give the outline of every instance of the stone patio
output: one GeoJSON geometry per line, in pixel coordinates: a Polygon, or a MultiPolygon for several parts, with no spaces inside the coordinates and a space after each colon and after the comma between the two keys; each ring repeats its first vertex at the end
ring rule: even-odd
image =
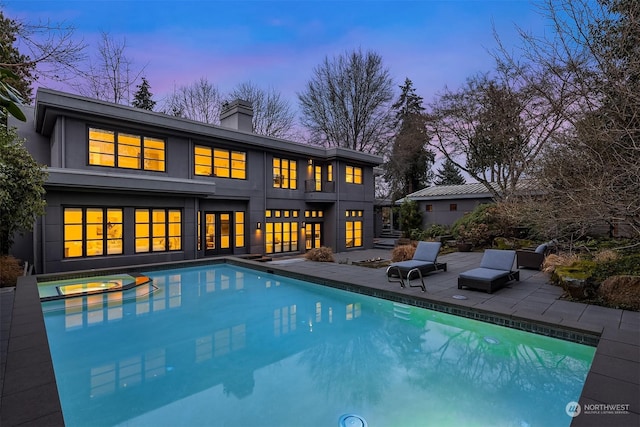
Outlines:
{"type": "MultiPolygon", "coordinates": [[[[390,250],[375,249],[336,254],[336,263],[317,263],[298,258],[276,260],[266,263],[234,259],[230,262],[248,264],[256,268],[406,303],[515,327],[516,325],[534,332],[585,342],[597,342],[597,350],[579,402],[584,413],[572,419],[571,426],[640,426],[640,313],[588,305],[559,299],[563,290],[549,284],[546,274],[533,270],[521,270],[521,279],[492,294],[457,288],[458,272],[479,266],[481,253],[453,253],[442,256],[437,260],[448,263],[448,271],[433,273],[425,277],[427,292],[422,292],[419,287],[401,288],[399,284],[387,282],[384,268],[376,269],[352,265],[353,261],[390,257],[390,250]],[[615,407],[606,405],[617,405],[624,410],[626,414],[614,414],[615,407]]],[[[0,289],[0,387],[0,426],[64,426],[35,278],[31,277],[21,278],[18,288],[0,289]]]]}

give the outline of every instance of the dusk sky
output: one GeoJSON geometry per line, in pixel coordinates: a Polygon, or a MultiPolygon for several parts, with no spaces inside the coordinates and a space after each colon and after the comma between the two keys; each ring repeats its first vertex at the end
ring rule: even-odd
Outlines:
{"type": "MultiPolygon", "coordinates": [[[[302,91],[313,70],[326,56],[333,57],[354,49],[371,50],[381,55],[397,86],[410,77],[417,92],[428,103],[443,87],[457,88],[472,74],[493,69],[493,61],[486,50],[494,48],[493,25],[507,45],[517,45],[516,26],[541,35],[546,23],[530,0],[434,0],[377,1],[363,0],[341,1],[306,0],[296,1],[201,0],[197,1],[123,0],[3,0],[6,17],[33,22],[43,20],[75,26],[77,35],[90,45],[88,53],[94,55],[101,32],[106,32],[117,41],[126,38],[126,56],[133,60],[133,69],[144,68],[154,97],[159,103],[176,86],[188,85],[204,76],[224,94],[241,82],[251,81],[263,89],[275,88],[297,109],[296,93],[302,91]]],[[[45,84],[55,89],[70,90],[60,85],[45,84]]]]}

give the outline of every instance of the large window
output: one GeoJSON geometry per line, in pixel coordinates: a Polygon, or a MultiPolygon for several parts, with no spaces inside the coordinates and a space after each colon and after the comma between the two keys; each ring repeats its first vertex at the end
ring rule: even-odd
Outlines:
{"type": "Polygon", "coordinates": [[[225,178],[246,179],[246,153],[202,146],[194,146],[194,155],[195,175],[213,176],[225,178]]]}
{"type": "Polygon", "coordinates": [[[170,209],[135,209],[135,253],[151,252],[172,251],[181,250],[181,211],[170,209]]]}
{"type": "Polygon", "coordinates": [[[346,231],[345,235],[346,239],[346,247],[349,248],[355,247],[359,247],[363,246],[363,220],[362,222],[363,211],[359,210],[346,210],[346,231]]]}
{"type": "Polygon", "coordinates": [[[297,161],[275,158],[273,160],[273,188],[293,189],[297,189],[297,161]]]}
{"type": "Polygon", "coordinates": [[[123,253],[123,237],[122,233],[123,217],[123,209],[113,208],[64,208],[64,258],[110,255],[118,255],[123,253]]]}
{"type": "Polygon", "coordinates": [[[239,248],[245,246],[245,215],[244,211],[236,211],[235,214],[235,247],[239,248]]]}
{"type": "Polygon", "coordinates": [[[362,169],[358,167],[348,166],[346,166],[346,170],[345,179],[347,183],[360,184],[362,184],[362,169]]]}
{"type": "Polygon", "coordinates": [[[265,215],[267,222],[265,225],[265,253],[276,253],[298,251],[299,223],[296,221],[299,216],[299,211],[295,210],[266,210],[265,215]],[[295,222],[289,219],[296,218],[295,222]]]}
{"type": "Polygon", "coordinates": [[[138,135],[94,128],[89,128],[89,164],[92,165],[155,171],[165,171],[165,142],[161,139],[138,135]]]}

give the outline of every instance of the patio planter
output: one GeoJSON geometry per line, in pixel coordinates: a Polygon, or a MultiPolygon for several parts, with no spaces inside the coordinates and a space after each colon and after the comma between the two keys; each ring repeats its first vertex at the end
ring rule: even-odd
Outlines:
{"type": "Polygon", "coordinates": [[[470,243],[457,243],[457,250],[460,252],[470,252],[472,249],[473,245],[470,243]]]}
{"type": "Polygon", "coordinates": [[[371,268],[381,268],[386,267],[390,264],[390,260],[377,259],[373,259],[371,260],[353,261],[352,264],[353,265],[371,268]]]}

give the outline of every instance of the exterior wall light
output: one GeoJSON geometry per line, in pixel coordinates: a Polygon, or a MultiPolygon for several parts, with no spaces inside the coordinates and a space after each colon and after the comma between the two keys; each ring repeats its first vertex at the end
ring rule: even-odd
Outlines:
{"type": "Polygon", "coordinates": [[[261,228],[261,222],[257,222],[256,227],[256,229],[260,230],[261,228]]]}

